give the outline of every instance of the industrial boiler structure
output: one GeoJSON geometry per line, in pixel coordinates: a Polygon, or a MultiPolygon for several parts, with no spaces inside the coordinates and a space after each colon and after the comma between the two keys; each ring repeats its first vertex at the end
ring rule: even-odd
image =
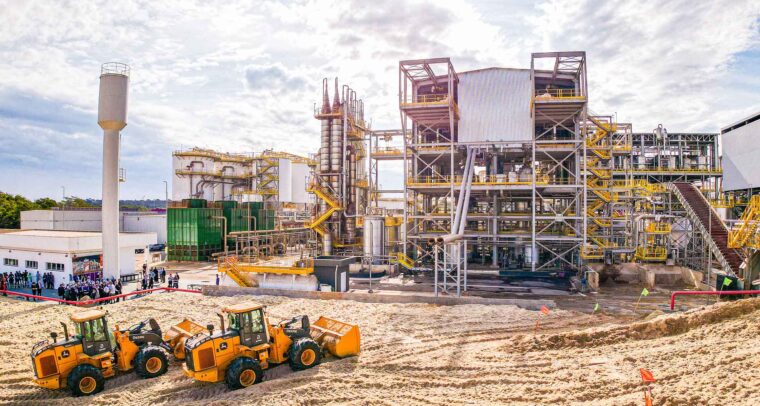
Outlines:
{"type": "MultiPolygon", "coordinates": [[[[670,132],[663,123],[647,131],[634,131],[633,123],[619,122],[615,114],[590,110],[586,52],[534,52],[526,68],[490,68],[458,72],[449,57],[399,61],[398,82],[400,129],[371,129],[365,118],[364,103],[350,86],[324,78],[322,82],[322,100],[314,105],[314,118],[319,121],[319,148],[310,159],[269,151],[250,157],[196,149],[175,153],[177,197],[234,200],[246,205],[252,195],[263,209],[276,210],[282,218],[283,208],[292,206],[302,189],[314,196],[313,205],[298,206],[300,216],[290,223],[279,222],[269,230],[248,229],[225,233],[224,255],[216,255],[221,270],[246,287],[274,277],[274,285],[321,287],[323,281],[310,279],[323,265],[336,271],[347,265],[357,275],[404,272],[437,294],[460,295],[478,290],[498,293],[510,281],[525,279],[562,280],[615,277],[620,266],[627,263],[675,265],[702,272],[701,283],[712,287],[722,278],[732,278],[740,288],[757,278],[756,267],[747,265],[759,238],[760,200],[745,191],[725,194],[719,133],[670,132]],[[387,165],[402,169],[403,176],[397,188],[383,188],[378,180],[387,165]],[[283,173],[298,173],[298,193],[293,179],[283,188],[283,173]],[[283,189],[291,191],[291,203],[286,204],[283,189]],[[284,169],[282,158],[291,160],[291,169],[284,169]]],[[[747,120],[726,130],[734,131],[755,121],[747,120]]]]}
{"type": "Polygon", "coordinates": [[[317,196],[318,201],[314,217],[306,226],[320,235],[323,254],[351,253],[361,246],[361,234],[357,229],[366,213],[368,198],[367,159],[365,146],[369,129],[364,117],[364,104],[353,89],[346,85],[339,87],[338,78],[334,79],[334,92],[331,104],[329,80],[325,77],[322,84],[322,106],[315,105],[314,117],[320,121],[320,148],[318,154],[318,163],[308,189],[317,196]]]}

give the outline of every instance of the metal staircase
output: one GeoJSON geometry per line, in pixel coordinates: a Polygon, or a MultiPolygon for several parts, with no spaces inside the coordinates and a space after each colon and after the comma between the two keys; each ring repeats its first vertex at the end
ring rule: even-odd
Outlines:
{"type": "Polygon", "coordinates": [[[747,246],[753,246],[756,240],[755,236],[760,220],[760,195],[754,195],[751,199],[744,211],[741,218],[729,233],[728,240],[728,246],[731,248],[741,248],[747,246]]]}
{"type": "Polygon", "coordinates": [[[311,229],[318,233],[322,237],[330,231],[324,226],[324,222],[328,220],[335,212],[343,210],[339,200],[328,190],[317,183],[314,183],[309,186],[308,192],[313,193],[320,199],[326,203],[327,209],[316,217],[310,221],[305,223],[306,227],[311,229]]]}
{"type": "Polygon", "coordinates": [[[667,186],[686,210],[687,215],[694,225],[705,237],[705,243],[718,261],[724,271],[730,275],[735,276],[739,274],[740,268],[744,260],[738,251],[728,246],[728,230],[718,215],[713,209],[702,193],[693,185],[689,183],[672,183],[667,186]]]}
{"type": "Polygon", "coordinates": [[[247,280],[237,268],[237,264],[238,262],[237,257],[229,256],[225,258],[219,258],[218,263],[218,271],[226,273],[228,276],[240,286],[245,287],[252,287],[253,285],[247,280]]]}
{"type": "Polygon", "coordinates": [[[612,191],[612,170],[611,161],[612,155],[610,137],[616,130],[616,124],[612,122],[611,118],[588,116],[585,141],[587,150],[591,153],[585,157],[584,168],[586,172],[586,187],[589,193],[586,200],[587,232],[587,242],[581,251],[581,257],[586,260],[596,260],[604,258],[604,251],[614,247],[614,243],[610,241],[612,224],[610,204],[618,200],[618,194],[612,191]]]}

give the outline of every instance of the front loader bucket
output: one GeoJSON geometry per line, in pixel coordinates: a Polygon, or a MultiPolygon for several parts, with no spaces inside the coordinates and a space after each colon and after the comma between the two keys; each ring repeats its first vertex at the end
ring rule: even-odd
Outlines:
{"type": "Polygon", "coordinates": [[[164,335],[164,339],[171,348],[174,354],[177,359],[185,359],[184,344],[187,339],[200,332],[206,331],[204,327],[188,319],[185,319],[177,325],[171,327],[164,335]]]}
{"type": "Polygon", "coordinates": [[[360,334],[358,326],[345,323],[322,316],[310,326],[310,332],[312,337],[325,349],[332,355],[340,358],[349,356],[358,355],[360,351],[360,334]]]}

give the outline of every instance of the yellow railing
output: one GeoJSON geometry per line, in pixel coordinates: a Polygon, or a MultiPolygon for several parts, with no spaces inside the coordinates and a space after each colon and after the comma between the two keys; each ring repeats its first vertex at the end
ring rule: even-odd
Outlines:
{"type": "Polygon", "coordinates": [[[672,228],[670,223],[658,222],[650,222],[645,226],[645,231],[650,234],[668,234],[671,232],[672,228]]]}
{"type": "Polygon", "coordinates": [[[175,156],[188,157],[205,157],[224,162],[234,162],[246,163],[254,161],[252,157],[242,154],[236,154],[222,153],[211,150],[203,149],[190,149],[192,150],[176,151],[172,154],[175,156]]]}
{"type": "Polygon", "coordinates": [[[728,240],[728,246],[731,248],[740,248],[746,246],[751,237],[755,236],[760,220],[760,195],[756,195],[751,197],[750,201],[744,211],[740,220],[729,233],[728,240]]]}
{"type": "Polygon", "coordinates": [[[591,259],[600,259],[604,258],[604,252],[603,248],[587,245],[582,248],[581,253],[581,258],[588,260],[591,259]]]}
{"type": "Polygon", "coordinates": [[[643,168],[635,167],[628,169],[620,169],[616,168],[615,171],[634,172],[641,172],[650,173],[654,172],[663,173],[692,173],[699,174],[703,173],[708,174],[722,174],[722,168],[678,168],[656,167],[645,167],[643,168]]]}
{"type": "Polygon", "coordinates": [[[248,280],[242,275],[237,267],[239,262],[237,256],[229,256],[225,257],[219,257],[217,261],[218,267],[218,271],[226,273],[228,276],[240,286],[245,287],[250,287],[252,286],[248,280]]]}
{"type": "Polygon", "coordinates": [[[379,147],[372,150],[372,155],[375,156],[399,156],[403,154],[402,149],[399,147],[379,147]]]}
{"type": "Polygon", "coordinates": [[[401,252],[397,252],[395,258],[396,262],[397,262],[403,266],[408,269],[410,269],[414,268],[415,264],[414,260],[405,254],[401,252]]]}
{"type": "Polygon", "coordinates": [[[254,175],[249,173],[243,174],[226,174],[221,171],[208,171],[186,170],[177,170],[174,172],[178,175],[196,175],[211,176],[227,178],[236,179],[245,179],[253,177],[254,175]]]}
{"type": "Polygon", "coordinates": [[[316,160],[309,158],[286,152],[276,151],[265,151],[258,156],[257,159],[262,159],[267,160],[267,158],[271,158],[286,159],[290,160],[295,163],[303,163],[309,165],[316,165],[316,160]]]}
{"type": "MultiPolygon", "coordinates": [[[[411,177],[407,178],[407,185],[412,186],[450,186],[453,180],[455,185],[460,185],[463,179],[460,174],[455,176],[425,176],[411,177]]],[[[475,176],[472,183],[474,185],[533,185],[532,180],[524,181],[509,181],[507,175],[489,175],[485,177],[475,176]]],[[[567,184],[573,184],[572,180],[568,179],[557,179],[553,180],[549,177],[545,175],[537,175],[536,180],[536,185],[543,185],[556,184],[560,185],[567,184]]]]}
{"type": "Polygon", "coordinates": [[[423,94],[412,97],[412,101],[405,101],[400,104],[405,105],[427,105],[431,104],[440,105],[444,105],[448,103],[448,94],[423,94]]]}
{"type": "Polygon", "coordinates": [[[535,100],[567,99],[572,99],[581,100],[586,97],[576,93],[575,89],[561,89],[551,88],[549,89],[536,90],[535,100]]]}
{"type": "Polygon", "coordinates": [[[665,247],[637,247],[635,254],[635,258],[646,261],[662,261],[666,260],[667,252],[665,247]]]}

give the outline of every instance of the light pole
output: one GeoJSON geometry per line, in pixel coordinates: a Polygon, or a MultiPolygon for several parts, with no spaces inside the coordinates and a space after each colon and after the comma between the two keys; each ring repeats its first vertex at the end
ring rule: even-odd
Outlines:
{"type": "Polygon", "coordinates": [[[168,210],[168,182],[165,180],[163,180],[163,182],[165,185],[165,206],[168,210]]]}

